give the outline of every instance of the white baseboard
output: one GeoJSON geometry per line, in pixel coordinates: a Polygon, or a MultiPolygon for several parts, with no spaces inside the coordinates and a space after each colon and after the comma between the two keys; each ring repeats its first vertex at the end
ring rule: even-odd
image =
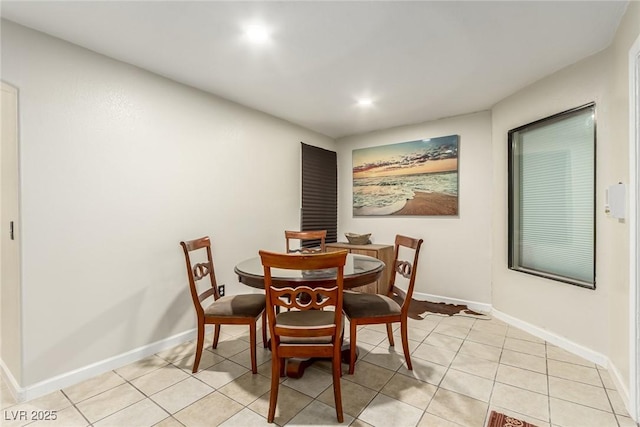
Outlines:
{"type": "Polygon", "coordinates": [[[421,293],[414,293],[414,297],[419,300],[427,300],[433,302],[442,302],[452,304],[464,304],[470,309],[478,312],[490,314],[510,325],[518,328],[567,351],[606,368],[629,414],[631,414],[630,396],[628,388],[625,384],[624,378],[620,372],[607,356],[571,341],[565,338],[494,309],[491,304],[480,303],[476,302],[421,293]]]}
{"type": "MultiPolygon", "coordinates": [[[[629,390],[624,381],[622,376],[620,372],[614,364],[608,359],[608,363],[607,368],[611,378],[615,385],[616,389],[618,392],[625,405],[627,412],[632,419],[634,418],[631,402],[629,390]]],[[[635,420],[633,421],[637,422],[640,420],[635,420]]]]}
{"type": "Polygon", "coordinates": [[[543,329],[511,316],[494,309],[491,312],[497,318],[507,323],[531,334],[550,343],[603,367],[607,368],[610,363],[608,357],[598,352],[592,350],[579,344],[573,342],[564,337],[543,329]]]}
{"type": "Polygon", "coordinates": [[[70,386],[109,371],[115,369],[173,347],[196,337],[196,329],[192,329],[159,341],[155,342],[89,365],[48,379],[25,387],[21,388],[2,360],[0,360],[0,367],[2,371],[2,375],[10,390],[17,402],[24,402],[70,386]]]}
{"type": "MultiPolygon", "coordinates": [[[[152,355],[195,338],[197,329],[192,329],[113,357],[57,376],[35,384],[22,388],[0,358],[0,373],[17,402],[25,402],[57,390],[62,389],[152,355]]],[[[618,369],[613,365],[608,357],[553,333],[496,310],[489,304],[476,302],[421,293],[414,293],[414,297],[419,300],[427,300],[433,302],[442,302],[450,304],[465,304],[469,309],[482,313],[491,314],[500,320],[594,363],[607,368],[619,394],[629,412],[630,407],[629,392],[618,369]]]]}
{"type": "Polygon", "coordinates": [[[14,399],[18,402],[22,401],[19,394],[20,387],[17,381],[2,359],[0,359],[0,374],[5,384],[6,384],[14,399]]]}
{"type": "Polygon", "coordinates": [[[494,309],[491,312],[497,318],[509,324],[525,331],[556,346],[581,357],[607,369],[614,384],[620,396],[624,403],[628,413],[632,415],[629,390],[624,381],[621,373],[608,357],[600,353],[573,342],[563,337],[550,332],[511,316],[494,309]]]}

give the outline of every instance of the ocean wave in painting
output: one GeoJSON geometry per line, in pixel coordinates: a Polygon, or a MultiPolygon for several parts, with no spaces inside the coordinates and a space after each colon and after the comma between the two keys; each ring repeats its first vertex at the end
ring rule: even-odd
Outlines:
{"type": "Polygon", "coordinates": [[[429,193],[440,193],[457,196],[458,192],[458,172],[439,173],[363,178],[353,178],[353,213],[358,216],[367,215],[389,215],[401,209],[405,204],[407,199],[412,199],[417,191],[429,193]]]}
{"type": "Polygon", "coordinates": [[[416,192],[437,193],[458,197],[458,134],[440,137],[425,139],[353,150],[353,212],[355,216],[376,215],[389,215],[402,209],[408,200],[414,198],[416,192]]]}

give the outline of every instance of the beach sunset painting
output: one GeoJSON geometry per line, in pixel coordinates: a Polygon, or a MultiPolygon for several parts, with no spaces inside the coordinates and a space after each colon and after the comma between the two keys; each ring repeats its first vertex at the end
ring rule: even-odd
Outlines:
{"type": "Polygon", "coordinates": [[[353,216],[385,216],[389,215],[410,216],[439,216],[458,215],[458,157],[459,135],[450,135],[362,149],[352,150],[353,174],[353,216]]]}

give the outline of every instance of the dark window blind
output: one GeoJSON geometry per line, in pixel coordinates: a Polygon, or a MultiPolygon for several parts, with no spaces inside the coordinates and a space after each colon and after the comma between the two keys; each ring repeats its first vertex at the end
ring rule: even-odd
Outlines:
{"type": "MultiPolygon", "coordinates": [[[[301,230],[327,230],[326,243],[337,242],[337,158],[335,152],[312,146],[302,143],[302,196],[301,219],[301,230]]],[[[304,242],[304,246],[317,246],[319,242],[308,241],[304,242]]]]}

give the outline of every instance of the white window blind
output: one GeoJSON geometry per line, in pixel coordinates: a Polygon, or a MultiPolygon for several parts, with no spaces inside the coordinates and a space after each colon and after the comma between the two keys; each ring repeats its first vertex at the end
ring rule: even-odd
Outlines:
{"type": "Polygon", "coordinates": [[[510,152],[510,268],[592,288],[595,286],[595,227],[594,223],[595,167],[595,106],[591,104],[523,127],[509,132],[510,152]]]}

